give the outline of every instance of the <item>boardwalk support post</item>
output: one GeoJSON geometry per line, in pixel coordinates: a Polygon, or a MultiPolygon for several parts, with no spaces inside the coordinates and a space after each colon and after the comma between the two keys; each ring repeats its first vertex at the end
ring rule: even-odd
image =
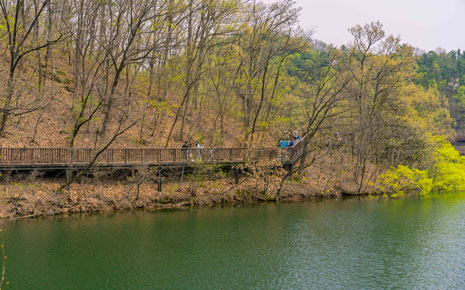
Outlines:
{"type": "Polygon", "coordinates": [[[161,192],[162,190],[162,182],[161,171],[161,167],[159,167],[158,170],[158,191],[161,192]]]}
{"type": "Polygon", "coordinates": [[[233,170],[233,172],[236,186],[238,183],[239,185],[240,177],[240,170],[238,168],[234,167],[233,170]]]}
{"type": "Polygon", "coordinates": [[[66,190],[69,190],[69,186],[72,176],[72,170],[68,168],[65,173],[66,175],[66,190]]]}
{"type": "Polygon", "coordinates": [[[288,172],[292,171],[293,167],[293,164],[291,163],[285,163],[283,166],[285,170],[289,171],[288,172]]]}

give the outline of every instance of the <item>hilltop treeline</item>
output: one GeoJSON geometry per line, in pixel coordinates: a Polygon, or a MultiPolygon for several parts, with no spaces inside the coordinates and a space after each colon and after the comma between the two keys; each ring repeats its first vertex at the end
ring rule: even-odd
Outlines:
{"type": "Polygon", "coordinates": [[[301,30],[297,25],[300,10],[292,0],[283,0],[267,5],[255,0],[116,0],[104,1],[82,0],[0,0],[0,39],[3,50],[0,113],[0,134],[5,142],[15,138],[17,144],[49,144],[52,139],[61,146],[91,145],[96,146],[109,145],[120,140],[125,146],[178,146],[181,141],[201,141],[207,145],[274,146],[279,139],[296,130],[304,137],[304,153],[296,170],[301,173],[330,152],[337,151],[350,157],[350,172],[359,192],[371,184],[379,174],[401,165],[428,171],[429,175],[434,174],[437,163],[436,151],[454,136],[453,125],[443,88],[453,81],[457,83],[457,101],[461,103],[462,53],[446,55],[457,63],[455,72],[449,71],[447,62],[442,63],[442,55],[427,54],[418,57],[411,46],[403,44],[399,38],[384,34],[381,23],[375,22],[349,29],[353,39],[349,45],[338,48],[313,41],[310,33],[301,30]]]}
{"type": "Polygon", "coordinates": [[[433,87],[437,87],[440,92],[449,99],[449,108],[452,116],[456,121],[455,128],[461,140],[465,135],[465,75],[465,53],[459,49],[455,51],[454,50],[447,52],[441,49],[434,50],[419,56],[417,61],[418,65],[417,83],[426,88],[433,87]]]}

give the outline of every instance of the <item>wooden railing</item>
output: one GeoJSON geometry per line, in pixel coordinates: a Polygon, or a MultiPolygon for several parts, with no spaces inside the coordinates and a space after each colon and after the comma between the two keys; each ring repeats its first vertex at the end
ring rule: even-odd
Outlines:
{"type": "MultiPolygon", "coordinates": [[[[199,149],[195,148],[188,150],[177,148],[109,148],[99,155],[94,165],[158,165],[182,163],[188,163],[198,161],[210,163],[236,163],[248,161],[252,161],[281,159],[283,155],[283,151],[276,148],[203,148],[199,149]]],[[[31,166],[44,166],[48,165],[75,166],[90,164],[100,149],[80,148],[0,148],[0,166],[7,166],[11,167],[24,165],[31,166]]]]}
{"type": "Polygon", "coordinates": [[[291,148],[290,147],[289,157],[287,161],[287,163],[294,164],[300,157],[303,153],[304,149],[304,145],[305,147],[303,140],[302,140],[296,144],[291,148]]]}

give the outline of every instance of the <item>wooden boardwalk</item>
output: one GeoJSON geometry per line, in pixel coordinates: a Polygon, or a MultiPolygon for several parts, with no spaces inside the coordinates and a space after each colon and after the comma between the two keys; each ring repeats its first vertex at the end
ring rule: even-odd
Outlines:
{"type": "MultiPolygon", "coordinates": [[[[200,149],[194,148],[189,151],[181,148],[108,148],[99,155],[93,166],[100,168],[126,168],[179,166],[196,163],[223,164],[239,164],[251,161],[277,161],[286,164],[293,164],[302,153],[301,142],[293,147],[284,149],[278,148],[204,148],[200,149]]],[[[0,171],[16,170],[55,169],[81,169],[87,167],[101,149],[81,148],[0,148],[0,171]]]]}

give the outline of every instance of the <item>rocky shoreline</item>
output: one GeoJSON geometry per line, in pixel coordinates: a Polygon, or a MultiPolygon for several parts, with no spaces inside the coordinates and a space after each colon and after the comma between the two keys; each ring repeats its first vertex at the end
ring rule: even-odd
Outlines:
{"type": "MultiPolygon", "coordinates": [[[[122,184],[117,182],[96,184],[75,184],[67,191],[58,194],[59,182],[43,182],[36,184],[14,184],[0,185],[2,196],[2,202],[0,206],[0,218],[18,219],[23,218],[33,218],[60,215],[139,209],[185,208],[200,207],[231,206],[245,204],[252,204],[275,201],[278,183],[266,184],[262,181],[250,180],[236,184],[232,180],[224,180],[167,184],[162,192],[158,192],[156,184],[122,184]]],[[[279,201],[295,201],[322,198],[341,198],[344,192],[340,190],[323,191],[297,184],[285,184],[280,193],[279,201]]]]}

